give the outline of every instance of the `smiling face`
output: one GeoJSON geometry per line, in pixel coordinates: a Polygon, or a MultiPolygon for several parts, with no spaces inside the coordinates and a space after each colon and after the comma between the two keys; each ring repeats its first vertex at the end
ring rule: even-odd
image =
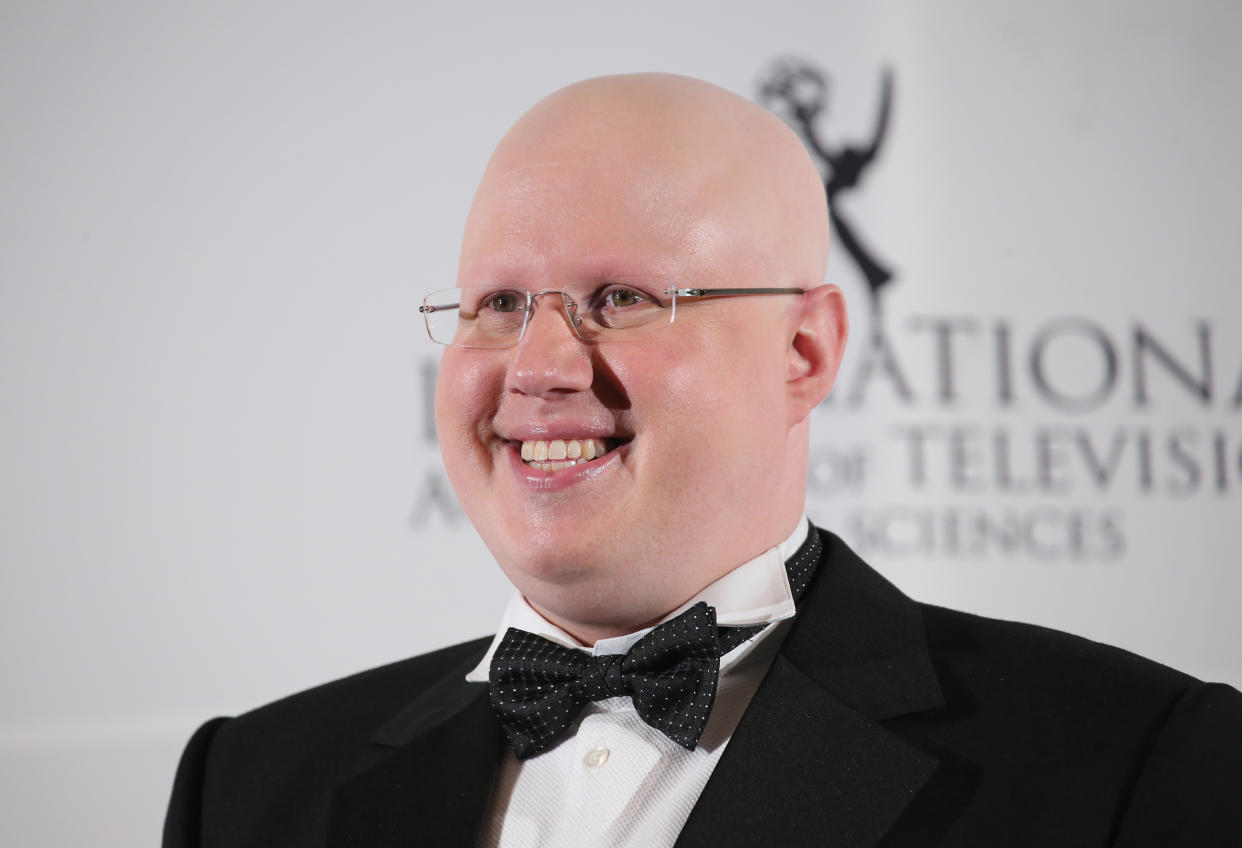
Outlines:
{"type": "MultiPolygon", "coordinates": [[[[507,576],[542,614],[587,642],[652,623],[727,571],[784,538],[802,510],[808,399],[790,397],[791,378],[802,374],[795,342],[808,296],[763,296],[679,301],[676,323],[635,330],[636,340],[584,342],[572,332],[558,294],[540,296],[524,337],[505,350],[445,349],[437,389],[437,423],[446,469],[460,501],[507,576]]],[[[784,128],[748,102],[702,83],[660,75],[592,80],[561,92],[538,105],[508,134],[489,165],[468,220],[461,256],[458,285],[504,284],[536,291],[592,288],[623,278],[661,279],[679,287],[814,286],[822,275],[823,246],[813,232],[809,246],[795,240],[824,216],[822,188],[791,201],[782,183],[806,186],[807,169],[790,168],[784,128]],[[779,138],[776,172],[753,165],[756,146],[767,149],[779,138]]]]}

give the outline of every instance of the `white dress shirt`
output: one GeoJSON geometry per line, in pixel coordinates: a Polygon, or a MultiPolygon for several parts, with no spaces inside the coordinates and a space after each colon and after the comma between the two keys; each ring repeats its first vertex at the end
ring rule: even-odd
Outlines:
{"type": "MultiPolygon", "coordinates": [[[[510,749],[504,755],[481,843],[488,848],[601,848],[615,846],[672,846],[772,660],[795,609],[784,564],[806,539],[808,523],[805,515],[784,542],[729,572],[664,618],[668,620],[702,600],[715,607],[719,626],[771,625],[720,658],[720,683],[709,720],[696,750],[687,751],[639,718],[629,697],[614,697],[590,703],[563,737],[551,748],[526,760],[518,760],[510,749]]],[[[486,681],[492,655],[508,627],[523,629],[568,647],[599,655],[624,653],[652,628],[597,642],[589,649],[535,612],[520,594],[515,594],[504,611],[495,639],[480,664],[466,676],[469,681],[486,681]]]]}

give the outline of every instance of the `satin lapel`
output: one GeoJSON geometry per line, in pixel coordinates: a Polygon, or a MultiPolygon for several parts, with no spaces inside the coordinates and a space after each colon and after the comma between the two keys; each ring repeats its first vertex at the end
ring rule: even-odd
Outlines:
{"type": "Polygon", "coordinates": [[[400,713],[377,733],[359,770],[336,789],[331,810],[327,848],[343,846],[467,846],[475,843],[487,809],[502,750],[503,736],[486,697],[486,685],[464,683],[465,670],[477,662],[477,656],[458,673],[454,672],[400,713]]]}
{"type": "Polygon", "coordinates": [[[818,845],[873,846],[900,824],[895,833],[942,833],[968,799],[972,788],[958,764],[947,764],[888,729],[882,721],[944,707],[944,700],[929,653],[920,608],[855,556],[838,538],[820,531],[825,547],[815,578],[802,601],[797,619],[738,727],[683,830],[677,846],[818,845]],[[934,821],[924,818],[928,805],[916,800],[922,794],[937,799],[934,821]]]}
{"type": "Polygon", "coordinates": [[[738,727],[676,844],[680,846],[827,845],[870,846],[879,841],[936,768],[936,761],[835,699],[779,655],[738,727]]]}
{"type": "Polygon", "coordinates": [[[945,706],[944,700],[928,646],[922,613],[919,606],[857,557],[839,538],[820,530],[825,549],[814,579],[807,591],[795,622],[780,652],[809,678],[847,705],[871,719],[885,719],[945,706]]]}

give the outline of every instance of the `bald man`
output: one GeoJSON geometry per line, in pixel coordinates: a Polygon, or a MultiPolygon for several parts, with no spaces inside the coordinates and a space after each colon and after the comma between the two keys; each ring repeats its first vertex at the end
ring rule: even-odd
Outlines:
{"type": "Polygon", "coordinates": [[[1242,844],[1242,696],[1110,648],[1049,631],[919,605],[904,596],[803,515],[809,415],[832,388],[848,331],[839,289],[823,284],[829,229],[822,181],[797,138],[776,118],[742,98],[700,81],[655,74],[594,79],[567,87],[534,106],[504,137],[486,169],[466,225],[456,288],[427,294],[422,308],[431,338],[445,346],[436,395],[437,425],[447,473],[469,517],[516,591],[494,636],[358,675],[199,729],[182,758],[165,829],[166,846],[1069,845],[1242,844]]]}

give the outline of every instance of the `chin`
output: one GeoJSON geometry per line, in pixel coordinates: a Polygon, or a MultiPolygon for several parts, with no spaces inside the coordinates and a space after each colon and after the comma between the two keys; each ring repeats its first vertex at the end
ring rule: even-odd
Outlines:
{"type": "Polygon", "coordinates": [[[580,550],[567,544],[558,544],[547,548],[527,546],[517,550],[509,548],[505,559],[497,558],[509,579],[520,588],[523,582],[535,581],[546,585],[551,584],[566,586],[585,583],[604,574],[608,567],[605,563],[598,562],[593,552],[585,548],[580,550]]]}

